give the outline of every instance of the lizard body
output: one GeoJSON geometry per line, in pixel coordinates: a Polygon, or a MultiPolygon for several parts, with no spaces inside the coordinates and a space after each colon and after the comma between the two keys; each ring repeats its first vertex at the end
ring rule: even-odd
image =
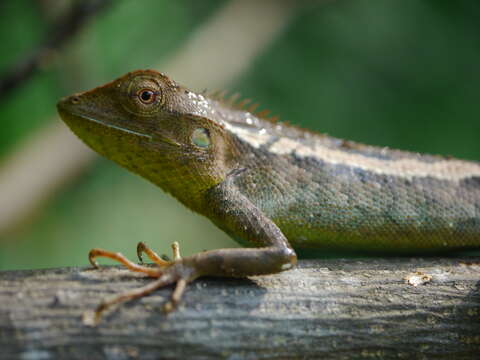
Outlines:
{"type": "MultiPolygon", "coordinates": [[[[273,273],[291,268],[297,262],[294,249],[303,253],[333,251],[379,252],[392,254],[437,252],[480,247],[480,163],[364,145],[315,133],[266,119],[241,105],[213,96],[195,93],[179,85],[163,74],[147,70],[133,72],[98,88],[62,99],[58,105],[60,115],[70,128],[88,145],[101,154],[149,180],[174,196],[191,209],[205,216],[238,241],[253,248],[212,250],[162,265],[157,275],[160,285],[181,280],[183,284],[201,275],[226,276],[244,276],[273,273]]],[[[91,256],[114,256],[100,249],[91,256]]]]}

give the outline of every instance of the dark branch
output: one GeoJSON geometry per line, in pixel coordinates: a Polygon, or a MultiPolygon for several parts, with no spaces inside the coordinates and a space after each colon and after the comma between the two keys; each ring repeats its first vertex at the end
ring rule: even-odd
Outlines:
{"type": "Polygon", "coordinates": [[[302,261],[297,269],[276,275],[241,280],[223,279],[200,279],[189,286],[179,310],[166,317],[162,312],[162,305],[170,295],[171,288],[160,290],[151,295],[124,305],[107,314],[98,327],[86,327],[82,322],[83,311],[93,309],[101,300],[141,286],[153,280],[136,276],[118,267],[95,270],[81,268],[4,272],[0,274],[0,347],[3,358],[58,358],[62,359],[131,358],[153,359],[196,358],[206,359],[231,358],[394,359],[402,358],[473,359],[480,353],[480,266],[459,259],[439,258],[417,259],[402,258],[398,259],[337,260],[302,261]],[[407,284],[403,278],[418,271],[426,284],[415,286],[407,284]]]}
{"type": "Polygon", "coordinates": [[[18,60],[0,79],[0,100],[6,96],[16,88],[30,79],[35,72],[45,61],[51,53],[60,48],[72,38],[87,22],[91,17],[112,4],[112,0],[78,0],[74,4],[64,17],[60,18],[50,30],[46,38],[30,55],[18,60]]]}

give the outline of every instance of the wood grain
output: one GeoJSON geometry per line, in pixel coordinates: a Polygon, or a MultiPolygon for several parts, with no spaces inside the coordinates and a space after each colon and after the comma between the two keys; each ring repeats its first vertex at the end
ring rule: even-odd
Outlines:
{"type": "Polygon", "coordinates": [[[131,273],[119,267],[110,267],[94,270],[87,268],[70,268],[0,272],[0,359],[168,359],[183,358],[216,359],[298,358],[303,359],[374,359],[419,358],[471,359],[480,358],[480,265],[467,258],[378,258],[301,261],[296,269],[281,274],[247,279],[201,279],[190,285],[178,311],[165,317],[160,309],[170,294],[171,288],[159,290],[152,295],[123,305],[108,313],[98,327],[86,327],[81,320],[84,311],[95,307],[101,299],[144,285],[152,280],[131,273]],[[412,286],[404,278],[418,271],[432,277],[424,285],[412,286]]]}

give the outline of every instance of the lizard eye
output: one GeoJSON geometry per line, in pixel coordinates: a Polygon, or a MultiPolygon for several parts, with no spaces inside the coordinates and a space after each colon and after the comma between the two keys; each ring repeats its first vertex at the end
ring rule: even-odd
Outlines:
{"type": "Polygon", "coordinates": [[[146,117],[151,117],[156,115],[164,104],[163,91],[160,82],[155,77],[142,74],[133,77],[130,81],[120,85],[123,87],[119,90],[122,95],[127,97],[127,101],[121,103],[123,107],[129,112],[137,116],[146,117]]]}
{"type": "Polygon", "coordinates": [[[198,128],[193,131],[191,139],[192,143],[197,146],[201,148],[205,148],[209,147],[211,142],[210,137],[210,135],[207,129],[203,128],[198,128]]]}
{"type": "Polygon", "coordinates": [[[157,94],[158,93],[149,89],[142,89],[137,92],[137,95],[140,101],[144,104],[150,104],[154,102],[155,102],[157,94]]]}

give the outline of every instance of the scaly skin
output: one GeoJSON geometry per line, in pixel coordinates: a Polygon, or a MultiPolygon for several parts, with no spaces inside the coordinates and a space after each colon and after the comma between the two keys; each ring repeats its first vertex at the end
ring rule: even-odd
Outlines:
{"type": "MultiPolygon", "coordinates": [[[[117,259],[132,269],[158,278],[157,285],[114,301],[139,296],[167,283],[178,282],[179,286],[169,307],[173,308],[180,298],[186,283],[199,276],[245,276],[274,273],[291,268],[296,262],[295,249],[304,253],[322,253],[329,251],[379,252],[396,254],[448,251],[480,247],[480,164],[472,162],[374,147],[341,140],[272,121],[219,97],[197,94],[177,84],[162,74],[149,70],[133,72],[101,87],[62,99],[58,104],[59,113],[68,126],[92,149],[154,183],[196,212],[206,216],[235,239],[253,248],[213,250],[163,264],[144,244],[138,252],[146,252],[160,267],[154,270],[133,264],[115,254],[97,249],[92,250],[90,257],[93,265],[95,256],[105,256],[117,259]]],[[[97,311],[97,319],[101,311],[110,303],[104,303],[97,311]]]]}

